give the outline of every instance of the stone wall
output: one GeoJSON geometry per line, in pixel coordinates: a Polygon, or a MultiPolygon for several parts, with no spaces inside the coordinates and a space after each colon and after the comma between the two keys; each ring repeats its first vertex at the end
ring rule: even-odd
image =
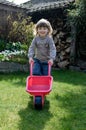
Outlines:
{"type": "Polygon", "coordinates": [[[22,72],[29,72],[29,64],[25,64],[23,65],[18,63],[10,62],[0,62],[0,72],[4,73],[15,72],[19,72],[17,71],[22,72]]]}

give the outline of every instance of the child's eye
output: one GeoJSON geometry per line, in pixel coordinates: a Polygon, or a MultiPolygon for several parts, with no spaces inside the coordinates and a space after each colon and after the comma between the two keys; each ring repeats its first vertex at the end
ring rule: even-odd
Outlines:
{"type": "Polygon", "coordinates": [[[40,31],[42,28],[43,27],[39,27],[40,31]]]}

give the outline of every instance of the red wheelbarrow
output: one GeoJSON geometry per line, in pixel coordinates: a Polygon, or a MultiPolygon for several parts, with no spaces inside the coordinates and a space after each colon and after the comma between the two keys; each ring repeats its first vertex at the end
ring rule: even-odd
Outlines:
{"type": "Polygon", "coordinates": [[[44,105],[44,99],[45,95],[49,94],[52,89],[52,86],[53,78],[50,74],[51,66],[50,62],[48,65],[48,75],[46,76],[42,76],[32,75],[32,71],[34,63],[31,63],[30,66],[30,76],[27,77],[26,84],[26,91],[32,95],[33,95],[33,102],[36,109],[42,109],[44,105]]]}

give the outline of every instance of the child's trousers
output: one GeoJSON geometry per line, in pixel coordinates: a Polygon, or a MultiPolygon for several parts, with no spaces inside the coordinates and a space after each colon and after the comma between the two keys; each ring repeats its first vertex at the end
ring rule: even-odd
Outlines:
{"type": "Polygon", "coordinates": [[[46,62],[42,62],[39,60],[34,58],[33,72],[33,75],[48,75],[48,63],[46,62]]]}

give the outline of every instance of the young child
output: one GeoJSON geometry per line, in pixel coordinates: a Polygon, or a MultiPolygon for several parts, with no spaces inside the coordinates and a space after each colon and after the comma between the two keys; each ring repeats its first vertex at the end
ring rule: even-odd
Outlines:
{"type": "Polygon", "coordinates": [[[56,50],[54,42],[51,36],[52,32],[52,28],[50,22],[45,19],[42,19],[38,21],[35,28],[36,34],[36,35],[33,40],[31,46],[29,48],[28,55],[29,59],[29,63],[34,62],[33,71],[33,75],[48,75],[48,64],[49,62],[52,66],[56,55],[56,50]]]}

